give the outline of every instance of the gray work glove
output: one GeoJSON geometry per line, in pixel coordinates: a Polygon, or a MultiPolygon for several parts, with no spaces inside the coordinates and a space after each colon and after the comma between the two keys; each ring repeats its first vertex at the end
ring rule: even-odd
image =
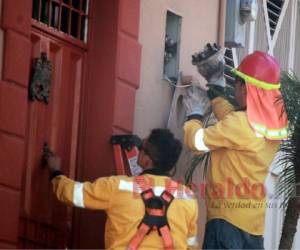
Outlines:
{"type": "Polygon", "coordinates": [[[223,87],[225,87],[224,68],[225,62],[223,54],[220,47],[219,46],[215,44],[211,45],[209,42],[204,49],[204,50],[200,52],[193,55],[192,58],[192,64],[196,66],[197,66],[198,72],[208,81],[208,85],[213,85],[223,87]]]}
{"type": "Polygon", "coordinates": [[[207,95],[206,91],[196,86],[192,85],[192,86],[188,88],[186,94],[183,98],[183,102],[186,109],[186,116],[188,117],[193,115],[197,115],[204,116],[210,106],[210,102],[207,96],[207,95]]]}

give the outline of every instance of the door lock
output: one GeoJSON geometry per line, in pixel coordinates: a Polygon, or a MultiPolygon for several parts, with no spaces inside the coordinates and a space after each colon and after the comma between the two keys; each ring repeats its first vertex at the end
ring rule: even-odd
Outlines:
{"type": "Polygon", "coordinates": [[[41,164],[44,168],[47,164],[47,160],[49,156],[53,154],[53,152],[50,148],[47,142],[44,142],[43,146],[42,155],[41,164]]]}

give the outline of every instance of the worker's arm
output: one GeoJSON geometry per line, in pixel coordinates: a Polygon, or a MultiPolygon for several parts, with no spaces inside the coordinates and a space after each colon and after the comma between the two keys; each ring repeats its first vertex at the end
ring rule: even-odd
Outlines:
{"type": "Polygon", "coordinates": [[[237,113],[238,112],[233,112],[225,117],[224,119],[218,122],[214,125],[210,127],[206,128],[202,128],[202,123],[196,120],[192,120],[188,121],[184,124],[184,141],[187,146],[193,151],[198,152],[205,152],[215,150],[221,148],[229,148],[234,149],[241,150],[245,149],[251,140],[250,134],[245,132],[245,126],[247,126],[247,121],[245,117],[244,121],[237,113]]]}
{"type": "Polygon", "coordinates": [[[113,194],[115,190],[117,180],[111,177],[97,179],[95,182],[77,182],[63,175],[58,175],[52,179],[53,190],[59,200],[69,205],[83,208],[94,209],[101,209],[105,210],[109,208],[113,194]]]}
{"type": "Polygon", "coordinates": [[[99,178],[93,182],[77,182],[65,176],[61,171],[61,160],[59,156],[50,152],[44,156],[50,171],[50,179],[52,180],[53,188],[54,192],[59,200],[69,205],[74,206],[85,208],[94,209],[102,209],[104,210],[110,207],[111,200],[118,185],[119,179],[116,177],[109,177],[99,178]]]}
{"type": "Polygon", "coordinates": [[[197,119],[192,119],[184,123],[184,144],[188,146],[188,148],[196,153],[196,152],[203,151],[201,152],[209,151],[209,149],[205,150],[204,147],[201,151],[200,149],[200,145],[196,144],[199,143],[195,141],[196,139],[196,133],[200,130],[202,129],[203,131],[203,126],[201,121],[197,119]]]}
{"type": "MultiPolygon", "coordinates": [[[[219,121],[223,119],[229,114],[234,111],[234,106],[227,101],[227,100],[222,97],[218,96],[214,97],[216,98],[210,98],[211,100],[212,109],[215,116],[219,121]]],[[[208,93],[209,95],[209,92],[208,93]]]]}
{"type": "Polygon", "coordinates": [[[207,92],[207,95],[211,102],[214,114],[218,120],[221,120],[234,110],[234,107],[227,101],[220,96],[223,96],[225,92],[225,88],[226,84],[225,81],[224,72],[225,62],[223,54],[220,47],[216,45],[207,44],[205,48],[200,52],[193,55],[192,63],[196,66],[198,71],[207,81],[207,85],[209,88],[207,92]]]}

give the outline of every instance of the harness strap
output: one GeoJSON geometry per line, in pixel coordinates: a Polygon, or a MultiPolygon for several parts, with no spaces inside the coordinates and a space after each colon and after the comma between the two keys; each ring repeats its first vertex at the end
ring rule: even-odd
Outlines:
{"type": "Polygon", "coordinates": [[[142,192],[148,191],[146,190],[152,189],[152,185],[149,180],[148,182],[147,179],[143,176],[138,176],[134,178],[134,183],[138,185],[137,186],[142,190],[142,192]]]}
{"type": "Polygon", "coordinates": [[[159,229],[158,229],[163,239],[164,249],[167,250],[172,250],[173,248],[173,240],[168,225],[167,225],[163,227],[159,229]]]}
{"type": "Polygon", "coordinates": [[[157,230],[159,234],[163,240],[164,248],[167,250],[173,250],[173,240],[171,236],[170,229],[167,219],[167,210],[174,198],[173,194],[177,189],[179,184],[173,181],[169,181],[166,184],[166,189],[159,197],[155,196],[154,192],[150,184],[146,180],[143,176],[139,176],[135,178],[135,181],[141,190],[142,191],[141,196],[144,202],[145,206],[145,214],[140,224],[136,233],[130,241],[127,248],[129,250],[137,250],[143,240],[145,236],[151,232],[151,230],[157,230]]]}
{"type": "Polygon", "coordinates": [[[147,225],[143,223],[139,226],[137,233],[136,231],[136,233],[130,241],[127,248],[129,250],[134,250],[138,249],[138,248],[146,235],[151,231],[151,228],[147,225]]]}
{"type": "Polygon", "coordinates": [[[150,215],[155,216],[164,216],[165,212],[163,209],[156,209],[150,208],[146,208],[146,212],[150,215]]]}
{"type": "Polygon", "coordinates": [[[165,182],[166,189],[164,190],[169,191],[167,192],[173,195],[176,191],[180,191],[178,189],[179,183],[175,181],[171,180],[167,180],[166,184],[165,182]]]}

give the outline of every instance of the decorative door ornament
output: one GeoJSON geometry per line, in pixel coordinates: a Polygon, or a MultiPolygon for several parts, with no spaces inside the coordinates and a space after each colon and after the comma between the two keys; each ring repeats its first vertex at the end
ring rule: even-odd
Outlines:
{"type": "Polygon", "coordinates": [[[36,100],[48,104],[50,95],[51,79],[52,68],[51,67],[51,62],[48,60],[46,52],[42,52],[40,58],[38,58],[34,59],[32,71],[32,75],[29,87],[29,98],[32,102],[36,100]]]}

